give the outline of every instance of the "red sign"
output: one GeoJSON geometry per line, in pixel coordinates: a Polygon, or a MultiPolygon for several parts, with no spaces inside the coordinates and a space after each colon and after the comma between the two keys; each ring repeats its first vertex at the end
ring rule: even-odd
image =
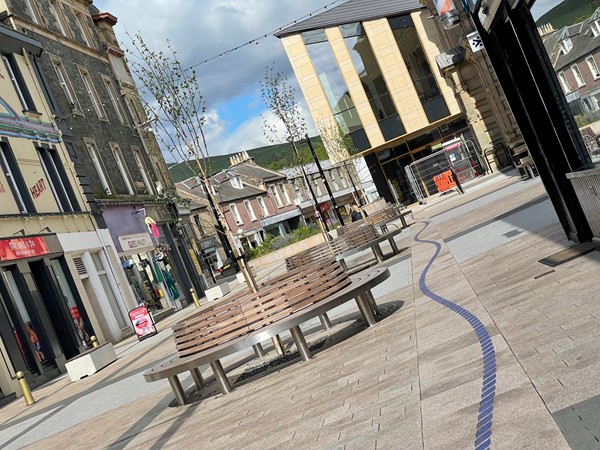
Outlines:
{"type": "Polygon", "coordinates": [[[325,202],[319,204],[320,211],[323,213],[328,212],[330,208],[329,203],[325,202]]]}
{"type": "Polygon", "coordinates": [[[14,239],[0,240],[0,261],[7,261],[31,257],[45,255],[49,253],[44,237],[31,237],[29,238],[18,238],[14,239]]]}
{"type": "Polygon", "coordinates": [[[148,310],[144,305],[133,310],[129,311],[129,317],[133,325],[135,333],[140,341],[146,338],[158,334],[152,318],[148,310]]]}

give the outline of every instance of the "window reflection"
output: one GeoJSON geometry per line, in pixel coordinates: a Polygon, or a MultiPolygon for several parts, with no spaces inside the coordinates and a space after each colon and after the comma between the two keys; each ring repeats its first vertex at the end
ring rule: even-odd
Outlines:
{"type": "Polygon", "coordinates": [[[379,123],[383,135],[386,141],[406,133],[390,94],[386,83],[363,27],[359,22],[340,26],[341,32],[368,99],[379,123]]]}
{"type": "Polygon", "coordinates": [[[308,52],[330,106],[333,111],[336,121],[340,126],[343,132],[350,135],[356,150],[360,151],[368,149],[370,145],[355,107],[352,98],[349,93],[331,48],[323,30],[312,30],[302,34],[308,52]]]}
{"type": "Polygon", "coordinates": [[[450,115],[449,111],[435,79],[413,23],[410,16],[399,16],[389,19],[389,23],[395,37],[398,46],[422,105],[430,123],[450,115]]]}

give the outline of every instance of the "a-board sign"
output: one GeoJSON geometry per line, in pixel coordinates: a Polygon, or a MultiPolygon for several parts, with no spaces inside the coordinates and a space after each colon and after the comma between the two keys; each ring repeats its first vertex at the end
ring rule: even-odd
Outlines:
{"type": "Polygon", "coordinates": [[[140,341],[153,335],[158,334],[153,320],[146,306],[141,306],[130,311],[129,312],[129,317],[132,323],[135,332],[137,336],[140,341]]]}

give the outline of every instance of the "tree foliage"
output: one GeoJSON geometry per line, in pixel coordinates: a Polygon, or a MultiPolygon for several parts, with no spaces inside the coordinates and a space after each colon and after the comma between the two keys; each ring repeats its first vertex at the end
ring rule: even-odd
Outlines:
{"type": "Polygon", "coordinates": [[[168,42],[168,51],[152,51],[138,32],[133,36],[128,34],[132,45],[128,49],[128,64],[131,70],[140,83],[142,96],[146,113],[157,132],[157,137],[163,147],[178,160],[187,161],[193,158],[202,162],[199,168],[203,174],[210,173],[210,167],[206,167],[209,154],[204,128],[206,121],[206,108],[204,98],[200,90],[196,70],[184,68],[170,42],[168,42]]]}

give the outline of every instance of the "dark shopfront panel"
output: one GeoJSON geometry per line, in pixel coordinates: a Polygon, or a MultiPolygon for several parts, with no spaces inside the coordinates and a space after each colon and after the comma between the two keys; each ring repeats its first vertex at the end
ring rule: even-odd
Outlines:
{"type": "Polygon", "coordinates": [[[32,258],[15,261],[6,261],[0,264],[0,335],[7,350],[9,360],[15,371],[25,371],[30,385],[38,385],[64,372],[64,363],[89,345],[89,338],[93,333],[90,323],[66,266],[63,255],[50,255],[39,258],[32,258]]]}
{"type": "Polygon", "coordinates": [[[421,134],[399,143],[392,147],[365,156],[365,160],[368,166],[380,196],[384,197],[387,202],[394,202],[395,198],[391,190],[392,186],[396,192],[399,201],[405,204],[409,204],[417,200],[411,188],[404,168],[413,162],[432,154],[436,150],[432,148],[461,135],[466,139],[472,139],[472,133],[466,118],[461,117],[450,122],[440,125],[421,134]]]}

